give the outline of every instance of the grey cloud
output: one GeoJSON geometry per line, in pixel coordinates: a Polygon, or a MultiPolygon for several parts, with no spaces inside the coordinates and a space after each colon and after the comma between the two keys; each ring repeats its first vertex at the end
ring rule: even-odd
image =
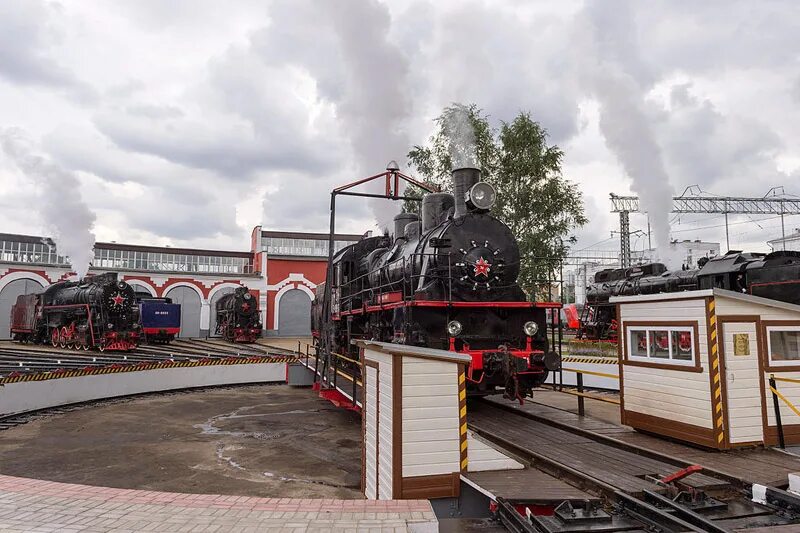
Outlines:
{"type": "Polygon", "coordinates": [[[50,54],[55,45],[57,31],[54,27],[54,21],[60,17],[59,5],[38,0],[31,0],[23,2],[0,2],[0,76],[12,83],[21,85],[47,87],[63,90],[70,98],[78,103],[84,104],[94,101],[98,95],[91,87],[78,79],[73,73],[54,59],[50,54]]]}
{"type": "Polygon", "coordinates": [[[744,117],[724,115],[710,101],[694,96],[690,84],[679,84],[672,87],[669,111],[662,110],[653,114],[652,120],[664,149],[675,184],[680,187],[696,184],[720,194],[742,194],[759,195],[764,193],[769,186],[788,181],[776,168],[775,156],[782,147],[782,140],[768,125],[744,117]],[[764,190],[756,189],[757,182],[764,190]]]}
{"type": "Polygon", "coordinates": [[[246,181],[252,178],[252,173],[263,168],[284,169],[302,168],[310,172],[318,172],[324,168],[325,162],[320,154],[309,152],[300,139],[281,136],[277,130],[273,138],[264,139],[256,137],[250,128],[243,124],[220,123],[212,124],[197,117],[183,120],[160,120],[156,121],[121,113],[102,113],[95,118],[95,126],[119,147],[130,151],[154,155],[191,168],[213,170],[233,180],[246,181]]]}

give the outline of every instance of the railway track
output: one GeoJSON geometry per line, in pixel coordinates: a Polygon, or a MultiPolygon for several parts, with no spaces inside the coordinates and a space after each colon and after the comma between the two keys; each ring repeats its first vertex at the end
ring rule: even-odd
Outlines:
{"type": "Polygon", "coordinates": [[[648,449],[616,445],[612,440],[583,429],[545,422],[510,408],[503,408],[492,402],[471,402],[468,424],[472,430],[535,468],[600,498],[601,506],[587,503],[584,507],[562,504],[553,516],[521,515],[519,510],[525,508],[524,502],[498,501],[498,516],[506,527],[513,531],[560,533],[570,531],[692,531],[722,533],[757,527],[771,528],[800,523],[800,498],[779,489],[766,488],[766,503],[753,503],[750,485],[744,480],[713,471],[697,471],[679,460],[648,449]],[[682,474],[670,482],[670,475],[682,470],[682,474]]]}
{"type": "Polygon", "coordinates": [[[71,370],[84,368],[88,366],[105,366],[119,364],[149,363],[163,361],[195,361],[201,359],[223,359],[233,357],[255,357],[297,355],[293,352],[279,348],[256,345],[232,345],[223,341],[211,340],[180,340],[168,345],[143,345],[130,352],[102,352],[55,348],[50,346],[9,343],[0,344],[0,377],[14,373],[31,373],[52,371],[59,369],[71,370]]]}

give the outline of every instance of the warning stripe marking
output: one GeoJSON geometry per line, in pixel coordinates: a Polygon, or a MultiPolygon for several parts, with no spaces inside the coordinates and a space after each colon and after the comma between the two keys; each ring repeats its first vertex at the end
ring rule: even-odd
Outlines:
{"type": "Polygon", "coordinates": [[[562,362],[575,363],[607,364],[614,365],[618,365],[618,358],[606,357],[594,357],[590,356],[586,357],[570,356],[566,356],[562,358],[562,362]]]}
{"type": "Polygon", "coordinates": [[[715,311],[715,301],[709,298],[707,307],[710,332],[710,354],[712,389],[712,395],[714,406],[714,425],[717,433],[716,438],[718,445],[724,444],[725,434],[724,419],[720,365],[718,347],[717,322],[715,311]]]}
{"type": "Polygon", "coordinates": [[[466,417],[467,411],[466,398],[465,365],[459,365],[459,417],[460,461],[460,467],[462,472],[466,472],[468,464],[467,437],[467,422],[466,417]]]}
{"type": "Polygon", "coordinates": [[[164,361],[149,363],[120,364],[115,366],[91,367],[75,370],[57,370],[45,372],[40,372],[0,378],[0,385],[12,383],[39,381],[94,375],[98,375],[155,370],[160,369],[226,365],[249,364],[292,363],[297,362],[297,357],[237,357],[222,359],[203,359],[195,361],[164,361]]]}

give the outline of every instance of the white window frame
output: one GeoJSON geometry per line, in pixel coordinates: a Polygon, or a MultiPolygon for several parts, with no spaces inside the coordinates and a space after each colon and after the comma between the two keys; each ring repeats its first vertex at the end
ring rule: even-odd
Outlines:
{"type": "Polygon", "coordinates": [[[771,332],[775,331],[779,332],[784,331],[796,331],[800,332],[800,326],[785,325],[785,326],[766,326],[767,350],[768,358],[769,362],[769,366],[796,366],[800,365],[800,359],[778,360],[773,359],[772,355],[771,336],[771,332]]]}
{"type": "Polygon", "coordinates": [[[678,326],[656,325],[651,326],[639,325],[625,327],[627,337],[626,339],[628,360],[650,363],[680,366],[695,366],[698,355],[696,352],[695,329],[693,326],[678,326]],[[680,333],[689,332],[691,345],[690,359],[686,360],[673,358],[672,332],[678,332],[680,333]],[[651,344],[651,331],[668,332],[669,346],[669,358],[649,356],[651,344]],[[648,356],[635,355],[633,347],[634,332],[646,332],[648,351],[648,356]]]}

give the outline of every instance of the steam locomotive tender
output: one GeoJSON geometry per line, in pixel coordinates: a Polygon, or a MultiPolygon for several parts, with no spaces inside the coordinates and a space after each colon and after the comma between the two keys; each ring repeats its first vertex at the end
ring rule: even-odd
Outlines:
{"type": "Polygon", "coordinates": [[[253,343],[261,335],[262,327],[260,320],[260,314],[257,300],[246,287],[240,286],[235,289],[233,293],[223,295],[216,303],[217,322],[216,327],[216,334],[231,342],[240,343],[253,343]]]}
{"type": "Polygon", "coordinates": [[[139,312],[133,288],[118,278],[116,273],[106,273],[85,278],[80,282],[64,281],[53,284],[38,294],[20,295],[12,309],[11,332],[14,339],[21,342],[50,343],[54,346],[86,350],[93,348],[100,350],[128,351],[136,348],[140,337],[139,312]]]}
{"type": "Polygon", "coordinates": [[[662,263],[652,263],[625,269],[606,269],[595,274],[594,282],[587,287],[585,304],[577,337],[593,340],[609,339],[613,341],[617,338],[616,307],[608,302],[611,296],[665,293],[702,289],[721,288],[800,305],[800,252],[790,251],[780,251],[767,254],[732,251],[725,255],[709,259],[701,258],[698,269],[682,270],[670,272],[662,263]]]}
{"type": "Polygon", "coordinates": [[[530,303],[517,281],[520,257],[517,243],[509,228],[488,212],[495,202],[495,191],[489,184],[479,181],[480,173],[478,169],[465,168],[452,171],[453,194],[431,193],[422,197],[422,223],[416,214],[402,213],[394,218],[394,239],[388,236],[368,237],[339,251],[333,259],[330,303],[324,301],[325,285],[317,286],[317,295],[312,305],[312,332],[318,344],[326,334],[332,352],[358,358],[357,349],[350,342],[355,339],[368,339],[442,349],[469,354],[473,360],[467,371],[468,392],[473,395],[493,394],[501,387],[508,398],[521,399],[546,380],[549,371],[560,368],[559,355],[548,349],[546,330],[548,309],[560,308],[558,303],[530,303]]]}
{"type": "Polygon", "coordinates": [[[145,298],[140,300],[139,307],[143,337],[147,343],[158,344],[168,344],[180,333],[181,311],[181,305],[172,303],[171,298],[145,298]]]}

